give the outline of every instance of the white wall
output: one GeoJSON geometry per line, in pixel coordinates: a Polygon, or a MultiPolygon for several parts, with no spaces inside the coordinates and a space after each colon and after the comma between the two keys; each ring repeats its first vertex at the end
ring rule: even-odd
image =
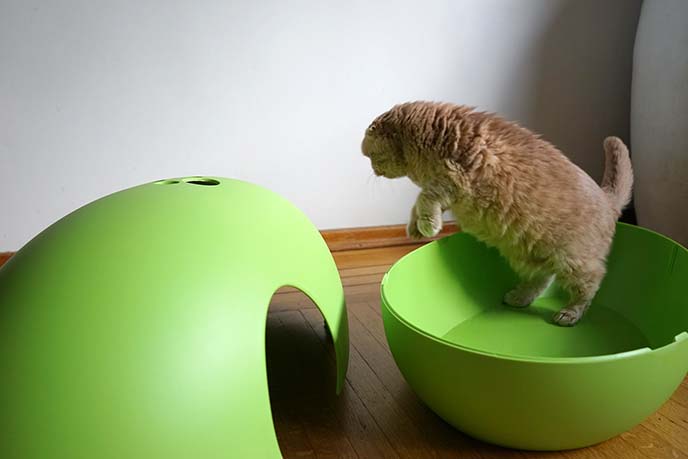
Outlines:
{"type": "Polygon", "coordinates": [[[211,174],[246,179],[280,192],[304,210],[320,228],[363,226],[404,222],[417,190],[405,180],[372,179],[368,162],[359,153],[360,138],[371,118],[398,102],[417,99],[436,99],[476,105],[521,121],[560,145],[597,179],[601,174],[601,140],[607,133],[627,137],[632,46],[640,0],[590,1],[573,0],[317,1],[119,1],[67,0],[59,1],[0,0],[0,249],[17,249],[50,223],[79,206],[105,194],[157,178],[193,174],[211,174]]]}

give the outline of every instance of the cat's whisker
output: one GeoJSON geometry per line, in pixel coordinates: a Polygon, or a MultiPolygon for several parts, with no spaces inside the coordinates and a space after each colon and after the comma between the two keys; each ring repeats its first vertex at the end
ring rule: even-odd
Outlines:
{"type": "Polygon", "coordinates": [[[379,182],[380,177],[375,174],[372,171],[368,177],[366,184],[369,185],[370,185],[372,179],[373,185],[373,187],[371,188],[375,189],[379,186],[380,180],[379,182]]]}

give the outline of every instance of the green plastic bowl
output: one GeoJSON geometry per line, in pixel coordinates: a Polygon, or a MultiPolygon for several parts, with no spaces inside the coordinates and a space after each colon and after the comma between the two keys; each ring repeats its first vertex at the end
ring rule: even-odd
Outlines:
{"type": "Polygon", "coordinates": [[[518,281],[499,254],[463,232],[431,243],[407,255],[392,267],[382,282],[382,309],[387,339],[397,364],[411,387],[428,406],[449,423],[473,437],[507,447],[534,450],[558,450],[582,447],[604,441],[637,425],[669,399],[688,371],[688,300],[685,293],[688,276],[688,251],[670,239],[642,228],[619,224],[608,265],[608,273],[588,313],[576,327],[558,327],[551,322],[552,314],[565,304],[566,296],[555,284],[527,309],[510,309],[500,302],[504,294],[518,281]]]}

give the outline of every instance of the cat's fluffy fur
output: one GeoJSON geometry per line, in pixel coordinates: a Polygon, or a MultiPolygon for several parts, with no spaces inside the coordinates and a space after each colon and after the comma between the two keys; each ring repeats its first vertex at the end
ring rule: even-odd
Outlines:
{"type": "Polygon", "coordinates": [[[408,230],[410,237],[434,236],[441,230],[443,210],[452,209],[462,229],[499,250],[522,279],[521,283],[503,297],[506,304],[524,308],[543,292],[555,276],[571,296],[568,305],[557,313],[552,320],[561,325],[573,325],[580,319],[592,300],[606,271],[606,261],[618,216],[631,197],[632,169],[627,148],[619,138],[609,136],[604,142],[606,161],[601,187],[554,146],[525,128],[488,113],[477,112],[469,107],[430,102],[413,102],[398,105],[376,118],[366,131],[362,146],[363,155],[369,157],[376,175],[392,178],[407,176],[422,189],[412,210],[408,230]]]}

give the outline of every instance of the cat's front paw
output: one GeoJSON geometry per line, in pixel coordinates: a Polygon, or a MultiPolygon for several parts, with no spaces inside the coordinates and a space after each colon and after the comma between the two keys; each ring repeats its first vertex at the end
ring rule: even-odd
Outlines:
{"type": "Polygon", "coordinates": [[[417,222],[417,228],[420,233],[425,237],[434,237],[441,231],[442,227],[442,220],[433,217],[419,216],[417,222]]]}
{"type": "Polygon", "coordinates": [[[524,308],[530,305],[534,300],[534,296],[529,292],[524,292],[522,289],[516,288],[504,294],[503,302],[508,305],[512,307],[519,308],[524,308]]]}
{"type": "Polygon", "coordinates": [[[419,231],[417,223],[417,220],[413,219],[415,220],[410,221],[407,226],[406,229],[406,233],[409,238],[414,240],[418,240],[423,238],[423,234],[419,231]]]}

